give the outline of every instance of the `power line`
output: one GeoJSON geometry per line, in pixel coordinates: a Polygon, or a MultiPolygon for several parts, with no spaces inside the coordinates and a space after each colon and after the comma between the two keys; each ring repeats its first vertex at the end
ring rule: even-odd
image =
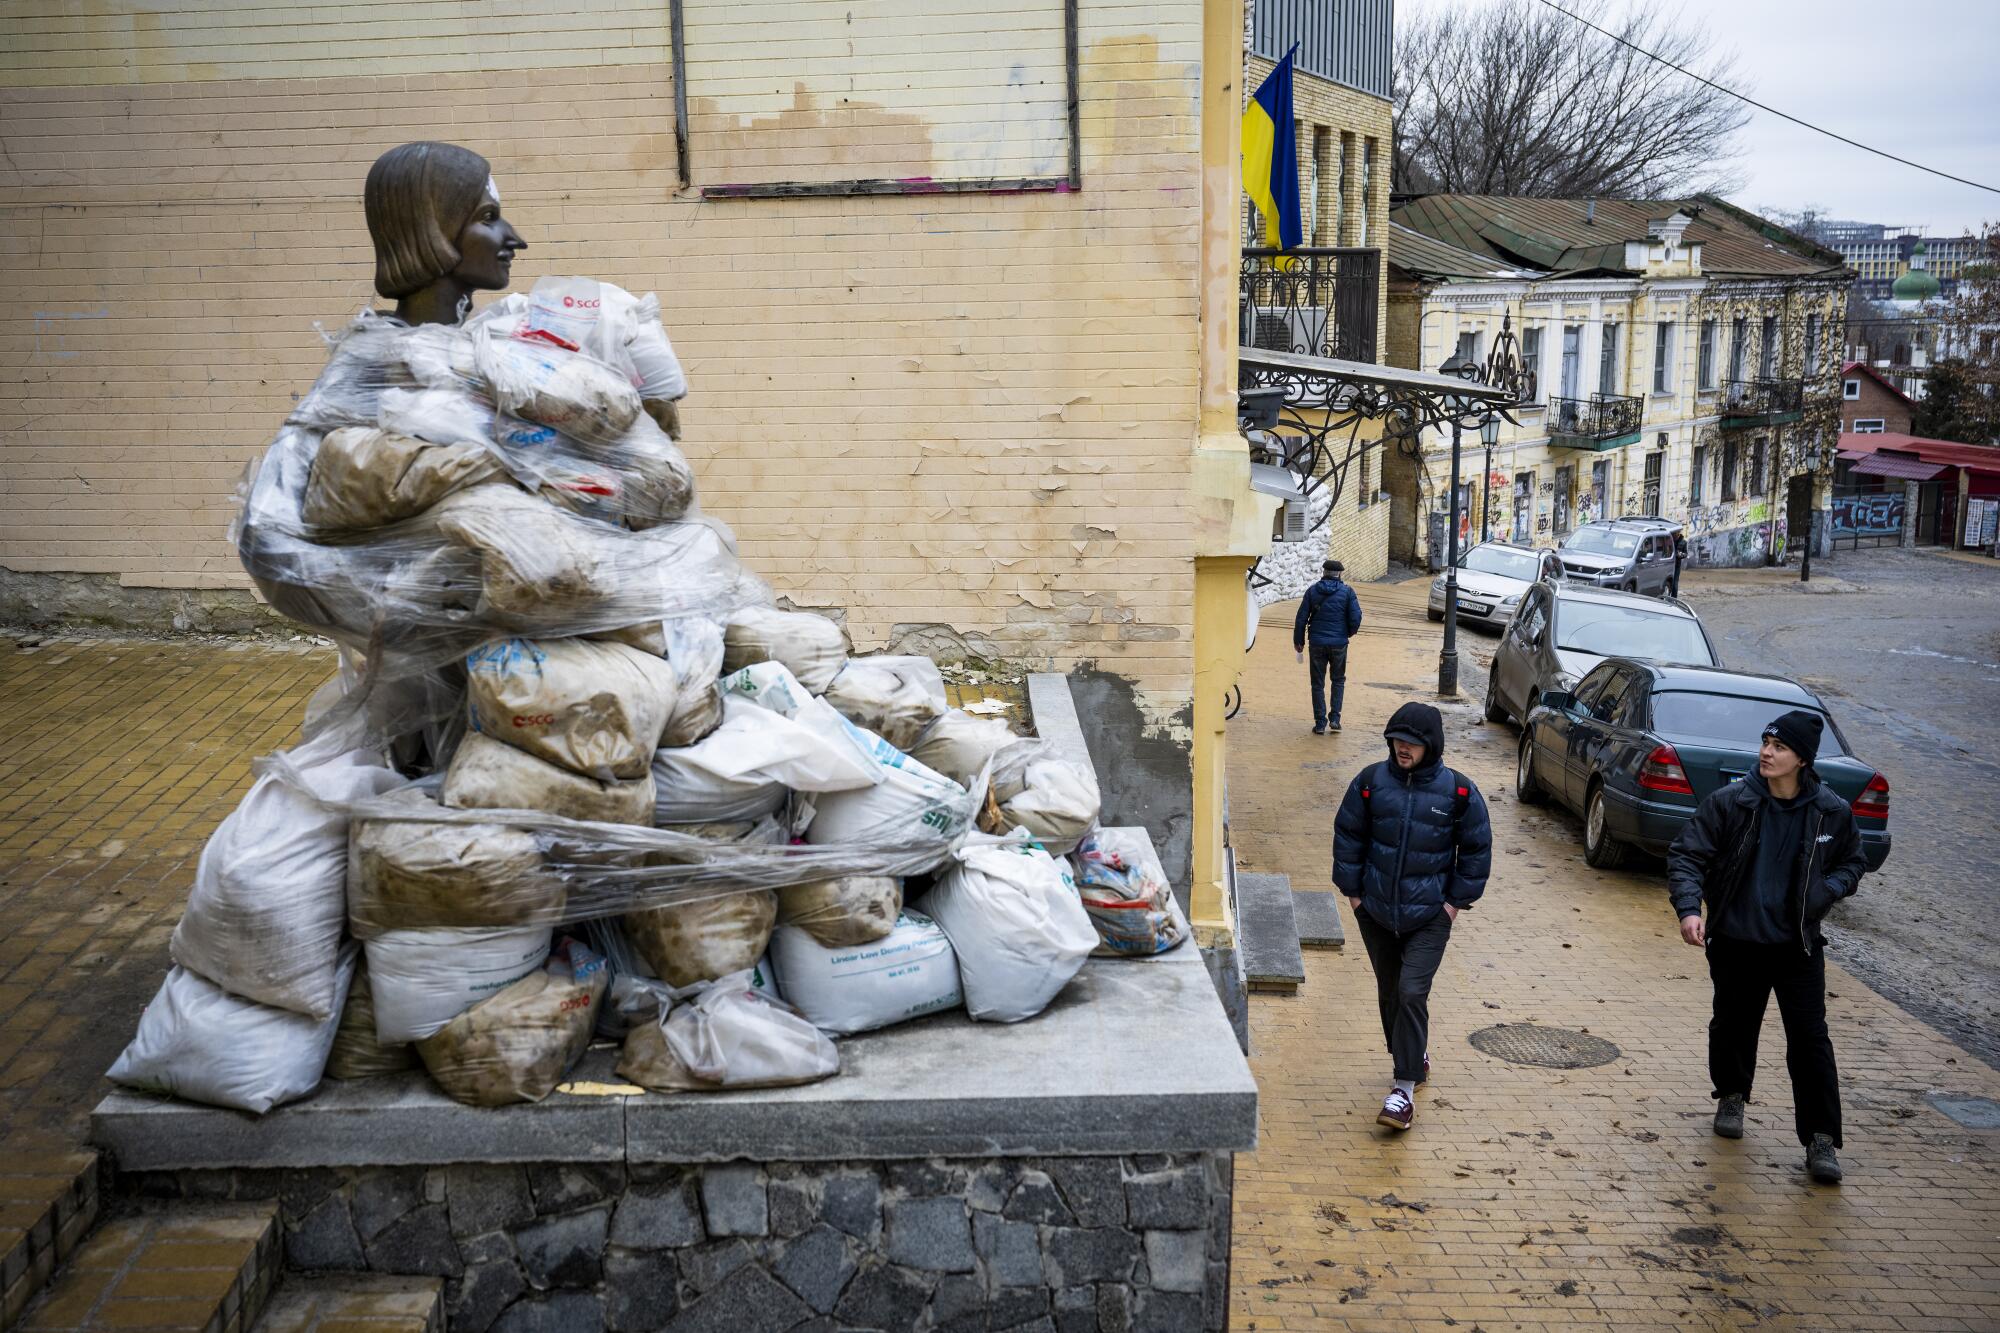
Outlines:
{"type": "Polygon", "coordinates": [[[2000,187],[1991,186],[1925,165],[1872,146],[1791,115],[1718,83],[1644,48],[1549,0],[1539,0],[1542,4],[1606,37],[1721,93],[1728,95],[1757,109],[1864,151],[1945,179],[1991,193],[2000,194],[2000,187]]]}

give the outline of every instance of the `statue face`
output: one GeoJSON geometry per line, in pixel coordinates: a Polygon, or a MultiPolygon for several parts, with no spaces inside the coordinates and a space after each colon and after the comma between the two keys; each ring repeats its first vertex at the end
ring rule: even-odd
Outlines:
{"type": "Polygon", "coordinates": [[[455,242],[461,259],[451,276],[472,290],[502,290],[510,284],[511,263],[515,254],[526,248],[526,243],[502,216],[498,199],[488,190],[455,242]]]}

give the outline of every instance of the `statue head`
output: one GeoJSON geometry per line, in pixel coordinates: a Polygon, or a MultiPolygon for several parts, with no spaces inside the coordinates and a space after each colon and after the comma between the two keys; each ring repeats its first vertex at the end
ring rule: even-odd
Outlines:
{"type": "Polygon", "coordinates": [[[364,210],[376,254],[375,287],[379,294],[408,306],[416,302],[437,307],[453,318],[471,291],[504,289],[509,283],[512,257],[527,245],[501,215],[498,194],[487,159],[458,145],[427,141],[402,145],[382,155],[371,167],[364,188],[364,210]]]}

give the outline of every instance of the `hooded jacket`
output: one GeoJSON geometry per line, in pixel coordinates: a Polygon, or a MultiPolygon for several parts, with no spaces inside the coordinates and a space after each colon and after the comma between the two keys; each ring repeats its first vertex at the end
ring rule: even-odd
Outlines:
{"type": "Polygon", "coordinates": [[[1429,705],[1410,703],[1398,709],[1385,730],[1422,736],[1427,751],[1418,765],[1407,773],[1396,766],[1393,757],[1365,769],[1351,781],[1335,820],[1333,883],[1344,896],[1361,898],[1363,908],[1378,924],[1402,934],[1431,922],[1446,904],[1463,909],[1481,898],[1490,871],[1491,833],[1487,807],[1473,782],[1443,764],[1444,739],[1441,715],[1429,705]]]}
{"type": "MultiPolygon", "coordinates": [[[[1761,775],[1755,773],[1710,793],[1667,851],[1669,892],[1677,918],[1699,913],[1705,898],[1712,917],[1745,887],[1756,863],[1756,845],[1764,802],[1773,799],[1761,775]]],[[[1854,893],[1868,864],[1851,807],[1808,766],[1800,772],[1801,792],[1807,796],[1805,828],[1787,902],[1787,913],[1796,923],[1798,943],[1810,954],[1820,941],[1819,923],[1834,903],[1854,893]]]]}
{"type": "Polygon", "coordinates": [[[1362,613],[1356,593],[1337,575],[1327,575],[1310,587],[1302,599],[1295,619],[1294,649],[1302,652],[1308,639],[1316,646],[1345,646],[1361,625],[1362,613]]]}

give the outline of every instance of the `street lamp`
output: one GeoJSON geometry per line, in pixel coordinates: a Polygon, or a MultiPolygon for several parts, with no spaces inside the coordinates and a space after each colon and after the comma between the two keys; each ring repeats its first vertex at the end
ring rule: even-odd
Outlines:
{"type": "MultiPolygon", "coordinates": [[[[1452,407],[1451,466],[1449,499],[1444,627],[1444,639],[1439,661],[1438,692],[1441,697],[1455,697],[1458,692],[1458,656],[1456,646],[1458,595],[1456,572],[1459,555],[1459,527],[1462,424],[1474,408],[1470,398],[1453,396],[1451,400],[1452,407]]],[[[1479,364],[1462,358],[1455,352],[1440,368],[1440,374],[1463,379],[1476,379],[1480,372],[1479,364]]]]}
{"type": "Polygon", "coordinates": [[[1484,471],[1482,482],[1482,542],[1490,540],[1490,506],[1491,476],[1493,468],[1493,451],[1499,434],[1499,416],[1490,410],[1481,423],[1480,432],[1485,449],[1484,471]]]}

